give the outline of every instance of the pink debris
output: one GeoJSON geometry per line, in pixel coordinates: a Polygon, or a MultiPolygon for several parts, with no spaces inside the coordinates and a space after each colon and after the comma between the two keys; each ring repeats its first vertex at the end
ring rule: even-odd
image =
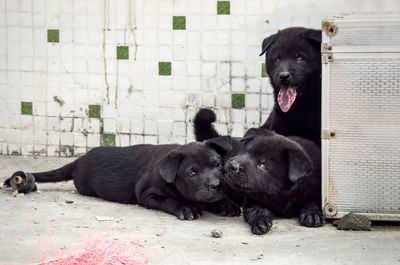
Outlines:
{"type": "Polygon", "coordinates": [[[84,243],[77,246],[68,251],[62,251],[55,243],[55,234],[53,230],[54,222],[51,226],[50,240],[43,241],[35,232],[31,225],[32,231],[37,239],[39,247],[41,248],[41,254],[32,257],[26,262],[30,263],[34,262],[33,259],[40,258],[39,265],[143,265],[148,264],[149,260],[146,254],[144,247],[140,245],[138,241],[133,239],[127,240],[119,240],[114,238],[109,232],[105,232],[95,235],[92,234],[88,235],[75,230],[84,243]],[[43,262],[43,261],[51,259],[53,261],[43,262]]]}
{"type": "Polygon", "coordinates": [[[129,242],[110,239],[107,235],[101,234],[92,238],[88,238],[83,247],[82,251],[77,251],[77,254],[70,254],[65,258],[61,258],[45,263],[41,263],[38,265],[137,265],[148,264],[149,259],[146,255],[144,248],[139,245],[138,242],[129,242]]]}

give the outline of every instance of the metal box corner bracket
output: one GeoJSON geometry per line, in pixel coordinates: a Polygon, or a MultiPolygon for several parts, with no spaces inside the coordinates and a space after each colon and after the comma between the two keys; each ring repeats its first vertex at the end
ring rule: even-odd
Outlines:
{"type": "Polygon", "coordinates": [[[333,17],[322,21],[322,128],[321,132],[322,146],[322,192],[324,215],[329,218],[339,218],[350,212],[367,215],[371,220],[400,220],[400,14],[353,15],[333,17]]]}

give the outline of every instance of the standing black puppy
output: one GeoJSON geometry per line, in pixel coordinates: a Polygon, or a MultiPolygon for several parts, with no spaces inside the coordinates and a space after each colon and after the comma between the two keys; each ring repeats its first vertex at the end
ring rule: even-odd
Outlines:
{"type": "Polygon", "coordinates": [[[262,128],[273,130],[278,133],[286,136],[293,135],[300,136],[311,140],[320,145],[321,116],[321,54],[320,50],[321,42],[321,31],[297,27],[283,29],[277,33],[270,36],[263,41],[261,55],[266,54],[266,69],[273,87],[275,104],[271,113],[262,128]]]}
{"type": "MultiPolygon", "coordinates": [[[[36,182],[55,182],[73,180],[76,188],[82,195],[95,196],[107,200],[121,203],[136,204],[149,208],[161,210],[176,216],[180,219],[190,220],[198,218],[204,208],[213,212],[219,211],[220,215],[240,215],[240,208],[225,199],[220,180],[223,176],[223,166],[221,162],[221,155],[232,149],[230,137],[218,137],[202,143],[195,142],[183,145],[138,145],[127,147],[97,147],[75,161],[61,168],[47,172],[33,173],[36,182]]],[[[10,178],[4,182],[4,186],[10,186],[10,178]]]]}

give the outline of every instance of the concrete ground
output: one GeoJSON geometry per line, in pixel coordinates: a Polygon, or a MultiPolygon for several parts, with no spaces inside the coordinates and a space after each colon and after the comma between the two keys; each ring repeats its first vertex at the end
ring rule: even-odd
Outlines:
{"type": "MultiPolygon", "coordinates": [[[[180,221],[175,217],[162,212],[146,209],[136,205],[125,205],[109,202],[96,198],[83,196],[72,192],[74,188],[72,182],[51,184],[38,184],[39,193],[35,192],[21,197],[12,197],[12,189],[0,189],[1,210],[0,215],[1,224],[0,245],[0,264],[26,264],[27,259],[40,253],[38,242],[31,228],[39,235],[43,246],[52,239],[56,246],[66,251],[82,243],[78,233],[95,234],[110,230],[118,240],[138,239],[145,249],[151,264],[308,264],[400,264],[400,226],[391,224],[376,226],[369,232],[339,231],[329,223],[322,228],[307,228],[299,226],[296,219],[282,219],[274,221],[273,228],[268,234],[261,236],[252,235],[248,226],[241,217],[221,217],[206,213],[200,219],[193,221],[180,221]],[[213,229],[220,229],[223,233],[222,238],[214,238],[209,235],[213,229]],[[97,221],[96,216],[114,217],[113,221],[97,221]]],[[[0,156],[0,180],[2,181],[18,170],[33,172],[53,169],[74,160],[73,158],[60,158],[0,156]]]]}

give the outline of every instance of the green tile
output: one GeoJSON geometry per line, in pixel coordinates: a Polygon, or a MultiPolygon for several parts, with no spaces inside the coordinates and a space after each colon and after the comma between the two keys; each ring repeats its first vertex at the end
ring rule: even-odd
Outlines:
{"type": "Polygon", "coordinates": [[[103,140],[104,146],[115,146],[116,144],[116,138],[115,134],[103,134],[103,140]]]}
{"type": "Polygon", "coordinates": [[[129,59],[129,47],[127,46],[117,46],[117,59],[129,59]]]}
{"type": "Polygon", "coordinates": [[[232,108],[239,108],[237,109],[244,108],[245,106],[245,95],[243,94],[232,94],[232,108]]]}
{"type": "Polygon", "coordinates": [[[171,62],[159,62],[159,75],[171,75],[171,62]]]}
{"type": "Polygon", "coordinates": [[[217,4],[217,14],[220,15],[229,15],[230,13],[230,1],[218,1],[217,4]]]}
{"type": "Polygon", "coordinates": [[[101,108],[100,105],[89,105],[89,117],[92,118],[100,118],[100,112],[101,108]]]}
{"type": "Polygon", "coordinates": [[[32,115],[32,102],[21,102],[21,114],[26,115],[32,115]]]}
{"type": "Polygon", "coordinates": [[[186,28],[186,16],[173,16],[173,29],[176,30],[185,30],[186,28]]]}
{"type": "Polygon", "coordinates": [[[55,43],[59,43],[59,30],[57,29],[48,29],[47,32],[47,38],[48,42],[55,43]]]}
{"type": "Polygon", "coordinates": [[[266,64],[264,63],[262,63],[262,68],[261,72],[262,70],[261,75],[263,77],[268,77],[268,75],[266,71],[266,64]]]}

